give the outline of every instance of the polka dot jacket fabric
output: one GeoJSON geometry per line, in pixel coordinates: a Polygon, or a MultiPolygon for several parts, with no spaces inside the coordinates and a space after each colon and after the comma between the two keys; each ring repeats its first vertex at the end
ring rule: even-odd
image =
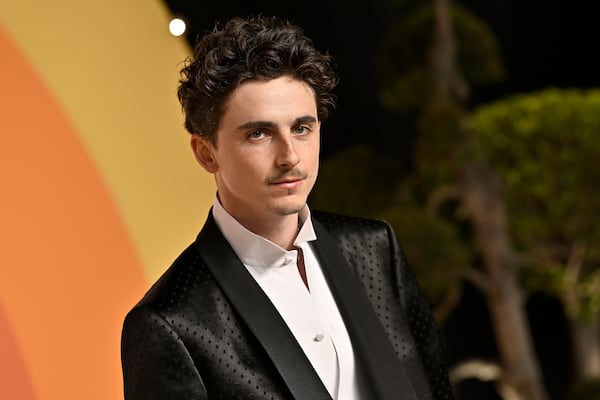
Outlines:
{"type": "MultiPolygon", "coordinates": [[[[126,317],[122,334],[122,359],[125,400],[209,399],[290,399],[294,398],[269,357],[220,288],[197,249],[202,243],[197,242],[185,250],[126,317]]],[[[390,227],[384,222],[313,212],[313,216],[326,228],[337,241],[341,252],[364,288],[398,356],[405,365],[413,386],[421,399],[451,399],[452,396],[443,359],[439,335],[428,304],[422,294],[390,227]]]]}
{"type": "Polygon", "coordinates": [[[453,398],[438,327],[433,317],[429,303],[421,290],[391,227],[384,221],[349,217],[315,211],[313,215],[336,239],[345,258],[366,291],[379,320],[383,326],[398,356],[403,362],[420,399],[448,400],[453,398]]]}

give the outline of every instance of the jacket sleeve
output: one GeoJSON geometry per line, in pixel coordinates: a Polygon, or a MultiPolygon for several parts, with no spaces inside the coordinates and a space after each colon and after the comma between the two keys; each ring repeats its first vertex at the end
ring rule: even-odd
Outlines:
{"type": "Polygon", "coordinates": [[[398,290],[398,295],[412,334],[426,374],[430,384],[434,400],[446,400],[453,399],[452,391],[448,376],[441,336],[436,322],[433,316],[430,304],[421,289],[414,274],[409,265],[407,260],[391,227],[386,223],[394,266],[395,278],[398,290]]]}
{"type": "Polygon", "coordinates": [[[207,399],[207,394],[201,378],[184,344],[169,323],[161,316],[145,308],[134,308],[127,316],[123,325],[121,345],[121,354],[124,384],[124,400],[159,400],[177,399],[202,400],[207,399]]]}

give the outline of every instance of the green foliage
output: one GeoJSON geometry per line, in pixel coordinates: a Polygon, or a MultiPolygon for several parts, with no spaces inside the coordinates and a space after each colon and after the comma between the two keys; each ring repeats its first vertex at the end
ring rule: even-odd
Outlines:
{"type": "Polygon", "coordinates": [[[465,141],[465,130],[462,125],[465,115],[464,110],[456,104],[448,101],[436,101],[431,103],[423,110],[418,122],[419,133],[415,145],[415,167],[418,174],[421,186],[430,191],[441,185],[447,185],[455,181],[457,170],[462,162],[461,156],[465,141]]]}
{"type": "MultiPolygon", "coordinates": [[[[378,57],[378,67],[381,86],[380,93],[382,104],[392,111],[403,113],[411,112],[425,105],[431,100],[434,89],[429,71],[429,53],[434,27],[434,14],[431,6],[426,6],[402,19],[392,28],[383,41],[378,57]]],[[[486,24],[462,7],[454,5],[450,13],[455,31],[457,46],[457,57],[460,69],[470,86],[489,85],[500,81],[505,77],[497,45],[494,36],[486,24]]]]}
{"type": "Polygon", "coordinates": [[[568,280],[565,268],[561,265],[539,262],[541,263],[526,264],[524,270],[523,268],[522,277],[526,287],[537,289],[542,288],[547,292],[558,295],[560,295],[565,291],[568,286],[568,280]]]}
{"type": "Polygon", "coordinates": [[[546,241],[565,240],[569,243],[588,243],[592,238],[597,242],[600,237],[600,225],[590,220],[590,216],[600,215],[600,90],[584,91],[549,89],[538,93],[518,96],[481,107],[472,114],[472,124],[476,146],[482,151],[492,166],[502,174],[508,189],[509,209],[513,223],[513,232],[521,243],[528,247],[546,241]]]}
{"type": "Polygon", "coordinates": [[[387,158],[369,147],[359,146],[344,151],[324,161],[321,167],[319,180],[311,197],[311,206],[317,209],[327,210],[352,215],[386,219],[393,227],[419,278],[419,281],[433,303],[441,301],[451,288],[459,282],[462,273],[468,264],[469,250],[462,242],[456,226],[447,221],[426,212],[423,206],[413,195],[414,190],[407,183],[411,178],[402,174],[397,162],[387,158]]]}
{"type": "Polygon", "coordinates": [[[592,269],[587,273],[574,282],[569,275],[567,268],[560,264],[556,264],[539,262],[540,263],[526,264],[522,274],[525,286],[537,290],[541,290],[559,296],[564,296],[569,293],[575,294],[576,303],[565,302],[566,310],[567,315],[571,318],[586,321],[592,321],[597,318],[600,311],[600,270],[592,269]]]}
{"type": "Polygon", "coordinates": [[[576,290],[578,294],[579,304],[576,317],[587,321],[592,321],[598,318],[598,314],[600,311],[600,271],[594,270],[583,278],[577,285],[576,290]]]}
{"type": "Polygon", "coordinates": [[[579,317],[600,312],[600,298],[596,268],[600,262],[600,225],[593,219],[600,214],[600,90],[548,89],[540,92],[517,96],[483,106],[474,111],[471,119],[474,146],[502,176],[506,185],[510,232],[520,250],[528,254],[528,284],[557,293],[575,289],[580,298],[579,317]],[[576,286],[565,284],[567,277],[566,267],[576,246],[585,246],[583,266],[576,286]]]}
{"type": "Polygon", "coordinates": [[[400,240],[421,285],[432,303],[436,304],[442,301],[452,289],[459,286],[466,270],[471,264],[472,251],[464,241],[457,226],[450,221],[426,211],[426,209],[414,199],[410,192],[405,192],[405,196],[396,204],[381,212],[380,217],[386,220],[391,224],[400,240]]]}
{"type": "Polygon", "coordinates": [[[376,216],[377,211],[387,207],[393,198],[402,175],[402,170],[399,163],[384,156],[367,146],[357,146],[341,152],[330,157],[322,163],[317,183],[311,195],[310,201],[312,206],[319,209],[351,215],[370,217],[376,216]]]}

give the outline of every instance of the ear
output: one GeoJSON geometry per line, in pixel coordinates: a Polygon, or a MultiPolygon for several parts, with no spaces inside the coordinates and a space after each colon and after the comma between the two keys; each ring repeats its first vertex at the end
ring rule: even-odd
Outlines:
{"type": "Polygon", "coordinates": [[[214,156],[214,147],[212,143],[203,136],[199,134],[192,134],[191,137],[190,144],[197,162],[209,173],[215,173],[218,169],[218,165],[216,160],[214,156]]]}

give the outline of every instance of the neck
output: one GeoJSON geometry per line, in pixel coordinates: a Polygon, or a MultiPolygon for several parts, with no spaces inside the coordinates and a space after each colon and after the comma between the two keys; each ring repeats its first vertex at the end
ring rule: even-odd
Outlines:
{"type": "Polygon", "coordinates": [[[245,228],[258,235],[261,236],[285,249],[289,250],[291,249],[298,233],[299,227],[299,217],[298,212],[283,216],[274,216],[268,219],[262,218],[253,218],[243,219],[233,215],[245,228]]]}

